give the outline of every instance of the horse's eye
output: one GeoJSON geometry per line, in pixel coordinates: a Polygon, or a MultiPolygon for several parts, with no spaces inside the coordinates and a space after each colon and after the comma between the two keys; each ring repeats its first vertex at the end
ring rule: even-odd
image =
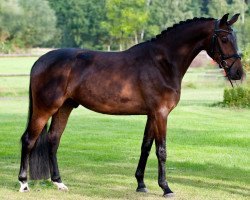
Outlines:
{"type": "Polygon", "coordinates": [[[226,37],[222,37],[221,39],[223,43],[224,43],[228,42],[228,38],[226,37]]]}

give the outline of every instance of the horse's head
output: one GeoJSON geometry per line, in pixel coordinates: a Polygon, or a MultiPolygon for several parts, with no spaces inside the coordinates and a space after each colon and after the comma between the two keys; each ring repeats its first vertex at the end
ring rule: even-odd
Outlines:
{"type": "Polygon", "coordinates": [[[228,18],[228,14],[226,14],[219,20],[215,21],[214,31],[212,37],[211,48],[208,52],[209,55],[218,63],[220,67],[224,69],[228,78],[233,80],[237,80],[241,79],[244,73],[240,57],[238,53],[237,52],[237,47],[236,36],[231,26],[233,24],[238,20],[239,14],[235,14],[229,21],[228,18]]]}

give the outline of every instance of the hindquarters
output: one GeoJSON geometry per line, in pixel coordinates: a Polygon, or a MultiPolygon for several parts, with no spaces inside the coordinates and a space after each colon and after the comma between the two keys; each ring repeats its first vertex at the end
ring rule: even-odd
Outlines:
{"type": "MultiPolygon", "coordinates": [[[[21,139],[22,145],[21,162],[19,176],[19,180],[21,184],[20,192],[28,191],[27,176],[28,165],[30,164],[31,178],[36,179],[48,178],[49,170],[49,149],[50,145],[46,125],[50,117],[55,114],[69,97],[67,91],[68,79],[74,60],[74,55],[77,50],[59,50],[55,51],[52,51],[38,59],[32,68],[31,72],[30,81],[29,100],[30,98],[29,114],[27,127],[21,139]]],[[[73,101],[72,106],[75,107],[76,105],[73,101]]]]}
{"type": "MultiPolygon", "coordinates": [[[[68,81],[71,69],[74,64],[74,55],[77,50],[65,49],[60,50],[52,51],[39,58],[32,68],[31,72],[30,83],[30,106],[32,111],[30,114],[30,118],[28,124],[28,130],[29,137],[33,137],[35,141],[38,137],[37,144],[42,143],[38,141],[43,141],[43,145],[41,145],[41,151],[39,145],[36,145],[33,149],[31,153],[30,162],[30,166],[31,174],[34,179],[40,179],[44,176],[40,176],[38,172],[40,158],[45,155],[44,161],[45,159],[48,163],[48,156],[46,156],[48,153],[48,135],[46,127],[46,124],[49,118],[53,116],[63,106],[65,101],[69,98],[67,90],[68,81]],[[36,130],[38,126],[40,131],[36,130]],[[41,135],[41,127],[43,130],[41,135]],[[36,165],[33,167],[31,166],[36,165]]],[[[40,169],[44,171],[49,169],[40,169]]]]}
{"type": "Polygon", "coordinates": [[[71,70],[75,63],[77,51],[76,49],[61,49],[50,52],[46,54],[40,58],[38,60],[33,67],[31,71],[31,76],[30,81],[34,106],[34,107],[38,108],[42,108],[46,110],[54,110],[54,113],[58,107],[59,108],[68,97],[67,87],[71,70]]]}

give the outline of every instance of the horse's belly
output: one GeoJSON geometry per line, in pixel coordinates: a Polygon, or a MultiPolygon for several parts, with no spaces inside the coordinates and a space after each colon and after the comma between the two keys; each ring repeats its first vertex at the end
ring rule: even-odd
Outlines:
{"type": "Polygon", "coordinates": [[[74,95],[74,99],[79,103],[85,107],[97,112],[109,114],[146,114],[146,108],[144,100],[141,96],[140,91],[136,86],[132,88],[132,84],[128,83],[112,82],[108,83],[98,84],[97,82],[91,81],[91,83],[86,83],[81,85],[74,95]]]}
{"type": "Polygon", "coordinates": [[[107,114],[116,114],[120,115],[133,114],[146,114],[146,109],[142,102],[140,101],[132,100],[132,99],[114,96],[115,97],[110,96],[109,99],[106,99],[105,96],[93,96],[89,94],[82,98],[77,98],[78,103],[87,108],[94,111],[107,114]]]}

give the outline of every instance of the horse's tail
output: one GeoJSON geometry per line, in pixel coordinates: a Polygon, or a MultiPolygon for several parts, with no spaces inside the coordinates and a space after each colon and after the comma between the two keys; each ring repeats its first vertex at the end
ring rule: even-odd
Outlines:
{"type": "MultiPolygon", "coordinates": [[[[47,124],[46,124],[43,129],[30,153],[29,160],[29,165],[30,179],[34,180],[43,179],[47,179],[50,177],[49,156],[48,135],[47,128],[47,124]]],[[[32,91],[31,86],[31,82],[30,80],[29,93],[29,106],[28,119],[26,131],[24,133],[22,138],[27,137],[28,135],[30,125],[32,118],[33,108],[32,91]]]]}
{"type": "Polygon", "coordinates": [[[49,156],[48,134],[47,129],[47,125],[46,124],[42,131],[36,142],[36,143],[31,152],[29,159],[29,165],[30,179],[35,180],[44,179],[48,179],[50,176],[49,156]]]}

